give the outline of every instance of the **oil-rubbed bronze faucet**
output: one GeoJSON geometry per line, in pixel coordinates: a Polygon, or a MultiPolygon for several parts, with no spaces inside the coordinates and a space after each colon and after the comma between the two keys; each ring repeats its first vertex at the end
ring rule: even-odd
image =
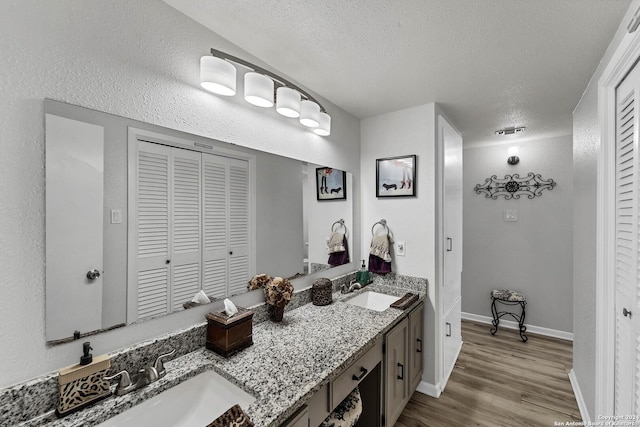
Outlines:
{"type": "Polygon", "coordinates": [[[119,377],[119,381],[114,394],[121,396],[143,387],[158,380],[166,375],[166,370],[164,366],[164,359],[174,354],[175,353],[175,349],[170,352],[159,356],[156,360],[153,365],[144,367],[131,376],[128,371],[124,370],[112,376],[104,377],[105,380],[109,381],[119,377]]]}

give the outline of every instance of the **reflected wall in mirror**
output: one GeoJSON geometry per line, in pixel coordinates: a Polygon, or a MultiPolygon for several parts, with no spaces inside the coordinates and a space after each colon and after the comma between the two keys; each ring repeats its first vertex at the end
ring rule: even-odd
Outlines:
{"type": "Polygon", "coordinates": [[[307,164],[307,169],[303,171],[304,203],[304,228],[307,239],[305,243],[305,252],[306,268],[309,273],[314,273],[351,262],[351,250],[353,246],[351,229],[353,221],[352,201],[347,197],[341,197],[347,194],[351,195],[352,181],[352,174],[346,173],[343,178],[343,172],[325,166],[313,164],[307,164]],[[344,180],[344,190],[337,199],[326,199],[318,197],[319,191],[319,186],[324,186],[323,182],[318,180],[318,172],[326,169],[339,172],[340,177],[344,180]]]}
{"type": "MultiPolygon", "coordinates": [[[[297,277],[330,267],[328,248],[333,222],[343,219],[347,231],[345,243],[352,248],[350,227],[353,223],[352,200],[316,201],[315,169],[322,166],[180,132],[52,100],[45,100],[47,165],[46,241],[47,263],[46,292],[46,338],[49,343],[67,342],[78,330],[82,336],[182,310],[200,288],[216,299],[247,292],[246,283],[254,273],[266,273],[272,276],[297,277]],[[57,182],[49,180],[56,161],[59,169],[70,173],[57,182]],[[57,158],[49,158],[57,139],[63,149],[57,158]],[[82,260],[78,254],[93,254],[94,259],[82,260]]],[[[351,195],[352,176],[347,172],[345,190],[351,195]]]]}

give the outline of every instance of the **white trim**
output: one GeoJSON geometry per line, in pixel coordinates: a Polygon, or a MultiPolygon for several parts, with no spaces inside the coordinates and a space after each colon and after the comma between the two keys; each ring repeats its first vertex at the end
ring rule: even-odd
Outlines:
{"type": "Polygon", "coordinates": [[[570,381],[571,385],[578,405],[581,417],[585,426],[591,424],[591,420],[588,411],[587,405],[582,394],[575,372],[572,368],[568,374],[570,381]]]}
{"type": "MultiPolygon", "coordinates": [[[[527,332],[570,341],[573,341],[573,333],[532,325],[526,324],[527,332]]],[[[462,313],[462,319],[485,324],[492,324],[492,317],[463,312],[462,313]]],[[[518,330],[519,329],[518,322],[501,319],[499,327],[518,330]]]]}
{"type": "Polygon", "coordinates": [[[429,396],[436,398],[440,397],[442,391],[439,383],[435,385],[424,381],[422,381],[417,385],[416,391],[429,396]]]}
{"type": "Polygon", "coordinates": [[[615,211],[615,89],[633,67],[640,56],[640,31],[632,34],[625,34],[598,82],[598,117],[601,128],[600,137],[600,148],[598,156],[597,185],[596,272],[596,337],[595,414],[614,414],[615,338],[615,288],[613,279],[615,274],[615,211]]]}
{"type": "Polygon", "coordinates": [[[448,372],[445,372],[443,377],[441,381],[442,386],[441,387],[443,392],[446,388],[446,385],[454,369],[462,348],[463,342],[464,341],[460,341],[460,345],[457,349],[454,361],[448,369],[448,372]]]}

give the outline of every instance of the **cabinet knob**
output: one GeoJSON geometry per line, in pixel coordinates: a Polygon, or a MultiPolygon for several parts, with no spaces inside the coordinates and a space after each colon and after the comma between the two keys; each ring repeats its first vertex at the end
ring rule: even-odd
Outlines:
{"type": "Polygon", "coordinates": [[[623,316],[626,317],[630,317],[632,316],[632,312],[628,310],[625,308],[623,308],[623,316]]]}
{"type": "Polygon", "coordinates": [[[91,269],[93,270],[88,271],[86,275],[87,278],[91,280],[95,280],[95,279],[100,277],[100,273],[99,270],[95,269],[91,269]]]}
{"type": "Polygon", "coordinates": [[[166,264],[170,264],[171,261],[168,259],[166,260],[166,264]]]}

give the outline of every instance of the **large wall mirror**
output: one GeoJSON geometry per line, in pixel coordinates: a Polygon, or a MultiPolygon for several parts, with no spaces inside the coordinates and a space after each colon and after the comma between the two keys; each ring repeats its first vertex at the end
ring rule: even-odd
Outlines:
{"type": "Polygon", "coordinates": [[[353,210],[352,175],[325,165],[318,165],[188,134],[52,100],[45,100],[46,144],[46,339],[51,344],[66,342],[76,335],[83,336],[187,309],[192,298],[200,290],[215,300],[247,292],[246,282],[255,274],[262,273],[294,279],[310,275],[327,275],[326,269],[353,262],[352,249],[353,210]],[[329,252],[331,240],[342,240],[346,253],[329,252]]]}

